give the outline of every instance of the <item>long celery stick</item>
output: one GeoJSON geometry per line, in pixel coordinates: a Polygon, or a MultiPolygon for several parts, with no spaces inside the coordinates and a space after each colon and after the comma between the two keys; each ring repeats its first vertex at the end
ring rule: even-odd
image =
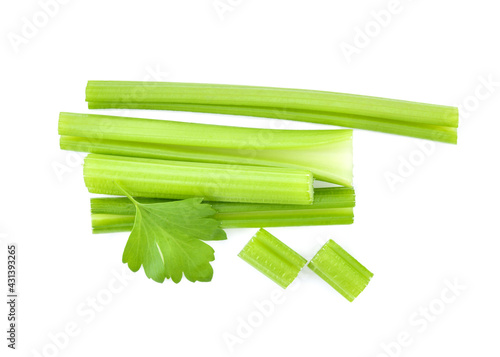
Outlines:
{"type": "Polygon", "coordinates": [[[373,276],[373,274],[336,243],[330,239],[318,252],[309,263],[308,266],[311,269],[348,300],[352,302],[365,288],[373,276]]]}
{"type": "Polygon", "coordinates": [[[127,189],[131,196],[144,197],[181,199],[192,197],[201,197],[207,200],[216,201],[307,205],[313,202],[312,174],[305,170],[239,165],[229,165],[149,159],[93,154],[89,154],[84,161],[84,179],[89,192],[102,194],[121,195],[122,192],[116,183],[127,189]]]}
{"type": "MultiPolygon", "coordinates": [[[[353,223],[353,208],[355,204],[355,194],[353,189],[338,187],[334,188],[319,188],[315,190],[314,201],[311,206],[295,205],[283,205],[247,203],[207,202],[217,211],[214,218],[220,221],[222,228],[249,228],[295,226],[322,225],[347,224],[353,223]]],[[[130,231],[133,226],[135,215],[135,205],[127,198],[120,197],[116,198],[91,198],[92,223],[93,233],[105,233],[130,231]]],[[[153,203],[168,201],[163,199],[143,198],[135,198],[142,203],[153,203]]]]}
{"type": "Polygon", "coordinates": [[[264,229],[260,229],[246,245],[238,255],[244,260],[283,288],[285,288],[290,285],[308,261],[264,229]]]}
{"type": "Polygon", "coordinates": [[[116,102],[161,103],[196,104],[227,105],[249,107],[265,107],[282,108],[298,110],[341,113],[426,124],[458,127],[457,108],[404,101],[373,97],[322,91],[231,85],[163,82],[93,81],[89,81],[86,90],[86,101],[91,102],[116,102]]]}
{"type": "MultiPolygon", "coordinates": [[[[213,217],[221,222],[221,228],[246,228],[307,226],[324,225],[345,225],[353,223],[353,208],[332,208],[312,211],[305,211],[305,215],[298,211],[294,211],[286,212],[282,211],[274,212],[243,212],[235,214],[227,213],[219,213],[213,217]]],[[[131,215],[91,214],[92,226],[93,234],[100,233],[129,232],[133,227],[135,216],[131,215]]]]}
{"type": "Polygon", "coordinates": [[[283,119],[333,125],[381,132],[412,137],[429,140],[454,144],[457,144],[457,129],[453,127],[438,126],[425,124],[413,124],[413,123],[351,115],[333,113],[306,111],[288,110],[279,110],[275,108],[247,107],[227,106],[184,104],[130,103],[115,103],[93,102],[88,104],[90,109],[108,109],[113,108],[136,109],[168,110],[226,114],[283,119]]]}
{"type": "Polygon", "coordinates": [[[86,96],[90,109],[107,108],[153,109],[193,111],[254,116],[304,121],[378,131],[456,144],[457,138],[456,129],[458,125],[458,108],[374,97],[329,92],[306,90],[228,85],[157,82],[88,81],[86,96]]]}
{"type": "Polygon", "coordinates": [[[174,160],[219,163],[274,166],[297,168],[309,170],[318,179],[350,187],[352,183],[352,130],[278,130],[235,127],[122,117],[66,113],[61,113],[59,123],[60,143],[61,149],[95,153],[174,160]]]}

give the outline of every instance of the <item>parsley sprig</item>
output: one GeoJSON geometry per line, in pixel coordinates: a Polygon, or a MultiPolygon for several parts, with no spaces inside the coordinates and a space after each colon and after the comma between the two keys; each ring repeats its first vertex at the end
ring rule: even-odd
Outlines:
{"type": "Polygon", "coordinates": [[[146,204],[137,202],[125,189],[117,184],[137,208],[134,225],[124,250],[122,261],[127,264],[132,271],[137,272],[142,266],[148,278],[160,283],[167,279],[171,279],[176,283],[180,282],[183,275],[191,282],[199,281],[204,282],[212,281],[213,269],[209,263],[215,259],[213,248],[202,241],[227,239],[225,232],[220,227],[220,223],[211,217],[217,212],[208,204],[202,204],[202,198],[192,198],[179,201],[146,204]]]}

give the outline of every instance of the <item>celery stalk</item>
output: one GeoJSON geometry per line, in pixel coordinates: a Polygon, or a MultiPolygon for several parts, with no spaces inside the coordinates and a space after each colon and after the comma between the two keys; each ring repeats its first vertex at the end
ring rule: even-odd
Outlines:
{"type": "MultiPolygon", "coordinates": [[[[227,213],[218,213],[213,217],[221,222],[221,228],[246,228],[307,226],[322,225],[341,225],[353,223],[353,208],[332,208],[310,211],[306,211],[306,215],[301,214],[300,210],[285,212],[281,211],[259,212],[243,212],[235,214],[227,213]]],[[[94,234],[103,233],[128,232],[132,230],[134,222],[135,215],[97,214],[91,214],[92,226],[92,230],[94,234]]]]}
{"type": "Polygon", "coordinates": [[[318,252],[309,263],[308,267],[312,270],[342,295],[351,302],[363,291],[373,276],[373,274],[337,244],[333,240],[329,240],[318,252]]]}
{"type": "Polygon", "coordinates": [[[246,86],[183,83],[153,82],[89,81],[86,90],[86,99],[91,109],[113,108],[177,110],[254,116],[303,121],[377,131],[451,143],[457,143],[458,109],[453,107],[365,96],[320,91],[246,86]]]}
{"type": "MultiPolygon", "coordinates": [[[[319,188],[315,190],[313,205],[308,206],[300,205],[282,205],[246,203],[208,202],[216,212],[214,218],[221,222],[221,228],[249,228],[295,226],[322,225],[347,224],[353,223],[353,208],[355,204],[355,198],[354,189],[336,187],[334,188],[319,188]]],[[[91,212],[93,233],[105,233],[129,231],[133,228],[135,213],[135,205],[127,198],[120,197],[116,198],[91,198],[91,212]]],[[[163,199],[143,198],[135,198],[139,203],[154,203],[168,201],[163,199]]]]}
{"type": "Polygon", "coordinates": [[[312,173],[304,170],[269,167],[215,164],[149,159],[93,154],[89,154],[86,158],[84,164],[84,179],[89,192],[102,194],[121,195],[123,191],[117,186],[117,182],[133,196],[143,197],[180,199],[192,197],[201,197],[207,200],[215,201],[261,203],[289,204],[308,205],[313,203],[312,173]]]}
{"type": "Polygon", "coordinates": [[[233,127],[158,120],[83,114],[61,113],[59,123],[60,143],[61,149],[104,154],[173,160],[286,167],[310,170],[316,178],[344,186],[352,186],[352,130],[277,130],[233,127]]]}
{"type": "Polygon", "coordinates": [[[264,229],[260,229],[244,247],[238,256],[262,273],[282,287],[285,288],[290,285],[308,261],[264,229]]]}
{"type": "Polygon", "coordinates": [[[135,219],[135,215],[127,215],[105,214],[91,214],[92,230],[93,234],[103,233],[107,233],[128,232],[132,231],[135,219]]]}
{"type": "Polygon", "coordinates": [[[453,144],[457,144],[457,129],[453,127],[439,126],[373,118],[369,117],[332,113],[308,111],[302,111],[286,109],[281,110],[276,108],[246,107],[206,105],[187,104],[129,103],[115,103],[93,102],[88,104],[90,109],[108,109],[112,108],[135,109],[167,110],[239,115],[280,119],[284,119],[345,127],[368,130],[417,138],[453,144]]]}

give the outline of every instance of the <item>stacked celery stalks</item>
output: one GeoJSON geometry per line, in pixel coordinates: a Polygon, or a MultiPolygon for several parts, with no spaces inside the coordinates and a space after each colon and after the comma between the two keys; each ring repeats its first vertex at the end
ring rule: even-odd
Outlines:
{"type": "MultiPolygon", "coordinates": [[[[352,130],[274,130],[175,122],[171,121],[87,114],[61,113],[59,121],[60,144],[62,149],[89,152],[84,163],[84,179],[90,193],[126,196],[91,199],[93,233],[131,231],[122,260],[135,272],[142,266],[148,278],[161,282],[168,278],[178,283],[183,275],[190,281],[210,281],[213,273],[209,262],[214,259],[213,249],[202,241],[225,239],[225,233],[219,228],[230,228],[349,224],[353,222],[354,191],[352,187],[352,130]],[[313,179],[330,182],[337,187],[313,189],[313,179]]],[[[256,116],[307,121],[380,131],[452,143],[456,143],[457,108],[325,92],[288,89],[198,84],[139,82],[110,82],[90,81],[87,87],[88,108],[167,109],[256,116]]]]}
{"type": "MultiPolygon", "coordinates": [[[[61,149],[94,153],[86,157],[84,168],[85,182],[91,193],[118,195],[124,194],[114,181],[120,181],[140,202],[154,203],[191,197],[204,197],[217,212],[216,217],[224,228],[267,227],[313,225],[348,224],[353,222],[354,190],[350,188],[352,181],[352,130],[275,130],[233,127],[111,116],[61,113],[59,123],[61,149]],[[346,187],[322,188],[313,193],[312,176],[346,187]]],[[[93,198],[92,203],[92,220],[94,233],[132,230],[135,206],[127,198],[93,198]]]]}

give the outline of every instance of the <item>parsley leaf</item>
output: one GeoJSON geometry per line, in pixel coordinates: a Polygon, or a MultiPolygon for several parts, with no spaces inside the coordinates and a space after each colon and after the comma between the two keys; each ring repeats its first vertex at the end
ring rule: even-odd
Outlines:
{"type": "Polygon", "coordinates": [[[160,283],[170,278],[176,283],[180,282],[183,274],[191,282],[199,281],[204,282],[211,281],[214,272],[209,262],[214,260],[214,249],[201,240],[226,240],[226,234],[220,227],[220,223],[211,217],[216,213],[209,204],[202,204],[202,198],[193,198],[177,201],[147,204],[139,203],[127,192],[117,184],[137,208],[134,225],[123,254],[123,263],[127,263],[132,271],[137,272],[142,265],[148,278],[160,283]]]}

